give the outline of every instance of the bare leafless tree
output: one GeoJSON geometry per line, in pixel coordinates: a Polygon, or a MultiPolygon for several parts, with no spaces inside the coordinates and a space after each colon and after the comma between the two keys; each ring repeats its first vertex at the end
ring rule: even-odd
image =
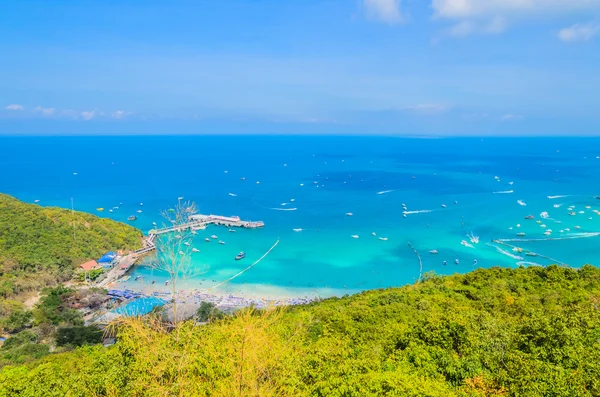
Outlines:
{"type": "Polygon", "coordinates": [[[179,199],[177,205],[161,212],[164,222],[162,232],[155,238],[156,251],[155,255],[146,261],[146,265],[152,269],[166,272],[169,277],[168,282],[171,288],[173,311],[173,324],[177,324],[178,318],[177,313],[178,295],[181,282],[208,271],[207,267],[198,268],[192,265],[193,240],[196,232],[189,225],[190,217],[197,213],[196,203],[179,199]]]}

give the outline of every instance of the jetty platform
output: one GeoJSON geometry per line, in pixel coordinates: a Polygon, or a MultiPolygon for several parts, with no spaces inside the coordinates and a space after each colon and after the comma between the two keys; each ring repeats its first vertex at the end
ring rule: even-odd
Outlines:
{"type": "Polygon", "coordinates": [[[133,254],[139,257],[156,249],[155,241],[156,237],[162,234],[173,232],[179,232],[190,229],[193,230],[203,229],[208,225],[213,224],[219,226],[234,227],[238,227],[250,229],[260,228],[264,227],[264,222],[260,221],[246,221],[237,216],[232,216],[230,217],[218,215],[209,215],[197,214],[189,217],[187,223],[164,228],[150,230],[148,236],[145,240],[143,248],[133,252],[133,254]]]}

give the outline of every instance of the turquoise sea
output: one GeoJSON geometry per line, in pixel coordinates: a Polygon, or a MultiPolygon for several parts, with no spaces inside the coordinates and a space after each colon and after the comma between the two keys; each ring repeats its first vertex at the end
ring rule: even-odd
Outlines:
{"type": "MultiPolygon", "coordinates": [[[[492,239],[517,237],[516,233],[525,233],[527,239],[559,238],[600,231],[600,217],[592,210],[600,208],[600,161],[600,139],[558,138],[411,139],[384,137],[260,136],[107,136],[101,137],[1,137],[0,190],[28,202],[70,208],[73,197],[75,209],[126,222],[129,215],[138,215],[138,220],[129,223],[147,232],[154,222],[161,223],[159,211],[175,205],[179,196],[197,203],[202,214],[237,215],[243,219],[265,221],[264,229],[229,232],[223,227],[210,227],[198,233],[193,265],[210,267],[208,272],[186,281],[185,287],[204,289],[224,280],[251,264],[280,239],[280,244],[263,261],[218,291],[267,296],[341,295],[367,289],[402,285],[416,281],[419,275],[419,261],[408,245],[409,241],[422,257],[424,271],[449,274],[498,265],[512,268],[522,261],[545,265],[552,262],[540,257],[528,257],[492,243],[492,239]],[[471,247],[460,244],[471,231],[481,239],[471,247]],[[542,212],[549,213],[541,225],[524,217],[533,214],[538,221],[542,212]],[[203,240],[214,233],[227,244],[223,245],[203,240]],[[244,261],[233,260],[240,250],[248,253],[244,261]],[[403,215],[403,203],[409,211],[432,211],[403,215]],[[110,214],[108,208],[120,207],[110,214]]],[[[513,243],[575,267],[600,263],[600,237],[513,243]]],[[[127,288],[147,289],[151,280],[162,286],[167,275],[137,266],[127,288]],[[136,275],[144,275],[144,281],[133,282],[136,275]]]]}

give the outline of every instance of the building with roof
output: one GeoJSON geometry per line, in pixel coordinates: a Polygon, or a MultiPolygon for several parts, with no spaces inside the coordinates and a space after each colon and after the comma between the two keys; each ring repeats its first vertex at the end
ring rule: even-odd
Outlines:
{"type": "Polygon", "coordinates": [[[98,264],[95,260],[91,260],[89,261],[84,263],[79,266],[82,269],[87,272],[88,271],[89,271],[102,268],[102,266],[98,264]]]}

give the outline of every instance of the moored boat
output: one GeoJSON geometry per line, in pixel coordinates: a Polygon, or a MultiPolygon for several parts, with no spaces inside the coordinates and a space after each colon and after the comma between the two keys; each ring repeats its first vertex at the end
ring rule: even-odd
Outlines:
{"type": "Polygon", "coordinates": [[[246,256],[245,251],[244,253],[243,251],[239,253],[235,258],[235,260],[241,260],[245,258],[246,256]]]}

